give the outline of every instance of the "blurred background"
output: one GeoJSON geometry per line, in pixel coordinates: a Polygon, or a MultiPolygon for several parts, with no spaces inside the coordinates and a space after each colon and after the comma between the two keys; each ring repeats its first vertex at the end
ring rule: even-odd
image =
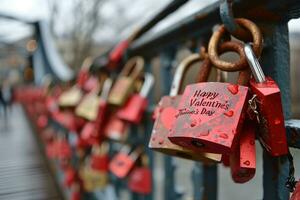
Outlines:
{"type": "MultiPolygon", "coordinates": [[[[131,34],[133,30],[140,26],[152,17],[162,8],[172,1],[169,0],[63,0],[0,0],[0,84],[8,82],[14,86],[24,83],[41,82],[41,80],[35,80],[34,74],[42,73],[37,69],[33,69],[32,64],[39,61],[33,59],[32,54],[38,47],[34,23],[41,22],[38,26],[47,26],[47,29],[39,29],[39,31],[46,31],[45,35],[58,51],[60,56],[68,69],[56,69],[65,70],[65,74],[78,72],[83,61],[88,56],[96,56],[100,55],[131,34]]],[[[262,160],[259,156],[257,163],[258,167],[255,178],[248,183],[241,185],[234,184],[231,178],[229,170],[219,165],[218,194],[221,200],[241,199],[245,200],[262,199],[262,160]]],[[[300,56],[300,20],[289,21],[291,57],[291,79],[292,113],[293,118],[300,118],[300,92],[298,81],[300,74],[300,56]]],[[[143,36],[144,37],[155,34],[176,23],[186,17],[215,2],[214,0],[191,0],[176,12],[160,22],[143,36]]],[[[1,114],[1,135],[6,135],[11,132],[17,135],[10,140],[13,144],[20,137],[27,141],[30,136],[30,129],[26,124],[26,120],[21,117],[21,112],[19,108],[13,108],[8,127],[1,114]],[[18,135],[23,130],[22,137],[18,135]]],[[[179,166],[176,176],[179,189],[184,191],[184,199],[188,200],[192,199],[192,188],[189,184],[193,163],[179,159],[175,159],[179,166]]],[[[154,199],[162,200],[164,172],[163,167],[163,158],[161,154],[155,153],[155,170],[154,174],[156,191],[154,199]]],[[[5,195],[1,198],[8,190],[4,187],[5,181],[1,181],[4,171],[0,171],[0,199],[23,199],[19,197],[11,198],[5,195]]],[[[51,192],[53,194],[51,198],[37,197],[33,199],[60,199],[51,180],[46,178],[46,187],[52,187],[51,192]]],[[[0,155],[0,166],[9,166],[6,162],[13,162],[4,159],[6,152],[11,150],[7,146],[0,155]]],[[[160,95],[159,91],[162,83],[157,79],[155,89],[158,101],[160,95]]],[[[177,54],[177,59],[181,60],[185,55],[189,54],[188,50],[184,49],[177,54]]],[[[159,67],[159,58],[155,57],[152,62],[154,71],[159,67]]],[[[299,155],[296,159],[297,178],[300,176],[299,155]]],[[[37,187],[29,177],[24,181],[37,187]]],[[[262,148],[257,148],[257,154],[262,155],[262,148]]],[[[31,139],[28,144],[35,146],[35,142],[31,139]]],[[[128,194],[124,193],[123,199],[129,199],[128,194]]],[[[298,150],[293,150],[294,154],[300,155],[298,150]]],[[[6,145],[5,139],[0,144],[6,145]]],[[[6,156],[13,157],[14,153],[6,156]]],[[[31,151],[38,151],[34,147],[31,151]]],[[[26,171],[23,176],[29,175],[26,171]]]]}

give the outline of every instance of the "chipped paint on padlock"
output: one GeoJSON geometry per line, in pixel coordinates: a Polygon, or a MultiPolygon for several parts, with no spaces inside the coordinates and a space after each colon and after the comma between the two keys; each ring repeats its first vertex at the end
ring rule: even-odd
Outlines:
{"type": "MultiPolygon", "coordinates": [[[[181,97],[178,93],[183,80],[182,79],[188,68],[194,63],[202,60],[202,57],[198,54],[193,54],[188,57],[182,61],[176,70],[172,84],[170,94],[170,96],[164,96],[160,101],[156,109],[156,118],[149,143],[149,147],[154,150],[170,155],[179,157],[187,159],[205,161],[217,161],[217,162],[221,160],[221,155],[217,154],[199,154],[175,144],[173,144],[168,138],[168,134],[172,135],[173,131],[171,128],[175,120],[176,110],[181,97]]],[[[207,74],[201,77],[205,79],[207,78],[210,71],[210,67],[209,60],[203,60],[203,66],[200,72],[204,72],[207,74]]]]}
{"type": "MultiPolygon", "coordinates": [[[[239,84],[239,83],[248,84],[249,72],[247,69],[239,73],[238,83],[238,84],[214,82],[199,83],[190,85],[187,86],[181,98],[177,111],[175,123],[173,125],[173,134],[169,134],[169,139],[174,143],[197,152],[204,152],[224,154],[224,153],[229,154],[237,143],[237,139],[242,127],[245,116],[245,111],[247,107],[246,101],[249,96],[249,88],[239,84]]],[[[238,55],[243,55],[243,47],[241,43],[232,41],[230,42],[224,42],[220,47],[220,53],[224,53],[225,50],[237,51],[238,55]]]]}
{"type": "Polygon", "coordinates": [[[211,83],[200,83],[187,86],[181,99],[176,117],[176,121],[174,124],[174,134],[169,139],[173,142],[182,146],[198,151],[203,149],[203,152],[220,153],[230,153],[234,143],[241,128],[246,105],[245,103],[248,96],[248,87],[226,83],[209,82],[211,83]],[[231,88],[235,88],[234,92],[231,88]]]}

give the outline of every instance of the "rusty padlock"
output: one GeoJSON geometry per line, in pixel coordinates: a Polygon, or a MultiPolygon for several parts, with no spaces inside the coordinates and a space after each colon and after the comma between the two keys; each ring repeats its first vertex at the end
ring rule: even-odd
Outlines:
{"type": "MultiPolygon", "coordinates": [[[[220,161],[222,155],[218,154],[206,154],[196,153],[186,148],[184,148],[175,144],[171,143],[168,137],[169,132],[176,118],[176,110],[179,102],[182,95],[178,95],[183,79],[184,75],[190,66],[194,63],[202,60],[203,58],[198,54],[192,54],[182,61],[176,70],[173,80],[169,96],[163,96],[158,105],[158,110],[152,131],[151,137],[149,142],[149,146],[151,149],[159,151],[166,154],[183,158],[194,160],[206,161],[211,160],[216,161],[220,161]]],[[[208,59],[205,59],[200,73],[205,80],[208,76],[211,68],[211,66],[208,59]]]]}
{"type": "Polygon", "coordinates": [[[140,194],[146,195],[151,193],[152,189],[152,174],[151,170],[149,166],[149,160],[148,156],[144,153],[141,157],[141,166],[136,166],[132,171],[129,176],[128,183],[128,188],[133,192],[140,194]]]}
{"type": "Polygon", "coordinates": [[[248,119],[247,119],[244,124],[243,129],[242,127],[242,132],[239,139],[239,143],[236,147],[233,153],[230,154],[230,163],[231,175],[234,182],[239,183],[244,183],[250,180],[254,177],[256,169],[256,159],[255,138],[255,123],[248,119]]]}
{"type": "Polygon", "coordinates": [[[134,88],[134,84],[142,72],[144,67],[144,60],[141,56],[137,56],[132,58],[126,63],[126,64],[117,79],[115,83],[109,96],[108,101],[110,104],[120,106],[124,105],[124,104],[128,98],[132,93],[134,88]]]}
{"type": "MultiPolygon", "coordinates": [[[[244,70],[240,73],[237,84],[216,82],[205,82],[188,85],[185,89],[177,109],[177,116],[172,128],[172,133],[169,134],[169,139],[174,143],[189,149],[200,152],[206,152],[224,154],[230,154],[237,142],[237,140],[242,127],[245,116],[247,105],[247,101],[249,97],[249,88],[240,84],[247,84],[250,74],[249,70],[244,70]]],[[[227,49],[236,51],[244,59],[243,44],[236,42],[226,42],[221,45],[222,54],[227,49]],[[229,48],[233,46],[236,48],[229,48]]]]}
{"type": "Polygon", "coordinates": [[[142,152],[142,148],[140,147],[138,147],[132,151],[131,152],[131,148],[129,146],[125,146],[114,156],[109,164],[109,169],[116,177],[121,178],[125,178],[133,168],[136,161],[142,152]]]}
{"type": "Polygon", "coordinates": [[[148,101],[147,97],[153,86],[154,82],[154,78],[152,74],[146,72],[144,75],[144,80],[143,85],[139,93],[137,94],[133,94],[127,101],[124,106],[123,106],[118,110],[116,114],[120,119],[136,124],[140,123],[140,122],[145,111],[148,105],[148,101]]]}
{"type": "Polygon", "coordinates": [[[252,46],[245,44],[244,50],[249,64],[253,74],[254,79],[250,80],[250,88],[254,95],[249,102],[251,108],[257,116],[258,123],[259,127],[259,139],[262,144],[269,153],[273,156],[279,156],[288,154],[288,149],[285,126],[281,99],[280,90],[278,86],[274,80],[270,77],[265,77],[261,67],[258,60],[252,50],[252,46]]]}

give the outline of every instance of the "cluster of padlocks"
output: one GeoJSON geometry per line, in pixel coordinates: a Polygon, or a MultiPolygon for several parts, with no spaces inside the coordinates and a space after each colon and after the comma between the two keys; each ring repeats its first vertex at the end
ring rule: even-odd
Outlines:
{"type": "MultiPolygon", "coordinates": [[[[230,168],[233,181],[237,183],[245,183],[254,177],[256,169],[256,158],[255,139],[257,138],[266,151],[272,156],[289,155],[291,167],[290,176],[287,182],[287,187],[293,192],[296,185],[293,173],[293,163],[288,148],[286,136],[280,91],[275,81],[269,77],[265,77],[258,60],[263,50],[263,37],[257,25],[246,19],[236,19],[236,23],[246,30],[233,36],[240,40],[231,40],[231,36],[222,24],[211,36],[207,50],[204,46],[201,50],[188,56],[177,66],[173,79],[171,89],[168,96],[163,96],[153,112],[154,124],[148,148],[173,156],[208,163],[222,163],[230,168]],[[194,64],[199,62],[200,68],[195,83],[182,88],[182,83],[187,70],[194,64]],[[239,73],[236,83],[223,82],[222,71],[239,73]],[[220,55],[228,52],[236,52],[239,56],[239,60],[231,63],[221,59],[220,55]],[[213,69],[217,69],[218,75],[216,82],[208,82],[208,76],[213,69]]],[[[63,174],[63,184],[70,192],[70,199],[75,200],[83,198],[83,193],[90,193],[98,190],[105,191],[110,190],[110,199],[114,199],[112,178],[126,180],[128,189],[138,194],[145,195],[150,194],[152,190],[152,172],[149,166],[149,160],[144,142],[147,135],[133,136],[129,127],[139,126],[147,113],[148,103],[147,97],[154,83],[154,76],[144,70],[144,58],[137,56],[129,59],[114,81],[110,71],[103,68],[91,74],[90,67],[93,61],[89,58],[85,60],[74,84],[69,86],[47,84],[42,88],[22,88],[17,91],[18,99],[23,102],[28,114],[36,125],[37,130],[45,146],[46,156],[58,165],[63,174]],[[128,143],[130,137],[139,138],[132,142],[128,143]]],[[[119,57],[119,52],[129,44],[123,42],[110,57],[119,57]]],[[[295,193],[292,198],[299,199],[295,193]]]]}
{"type": "Polygon", "coordinates": [[[211,37],[208,47],[208,53],[203,48],[200,53],[191,55],[182,61],[176,70],[169,96],[164,96],[160,101],[156,110],[154,127],[149,145],[152,149],[175,156],[208,162],[222,162],[230,167],[233,180],[238,183],[244,183],[254,177],[256,169],[255,137],[257,137],[265,149],[273,156],[287,155],[288,151],[280,93],[277,83],[269,77],[264,76],[258,60],[262,50],[262,36],[258,27],[250,21],[245,19],[237,19],[236,22],[252,34],[252,45],[240,41],[220,40],[228,33],[223,25],[211,37]],[[237,83],[215,82],[207,82],[211,67],[230,72],[239,71],[237,83]],[[178,94],[184,73],[195,61],[202,61],[201,69],[196,83],[186,86],[182,94],[178,94]],[[218,55],[229,51],[233,51],[240,55],[240,60],[234,63],[225,62],[220,59],[218,55]]]}

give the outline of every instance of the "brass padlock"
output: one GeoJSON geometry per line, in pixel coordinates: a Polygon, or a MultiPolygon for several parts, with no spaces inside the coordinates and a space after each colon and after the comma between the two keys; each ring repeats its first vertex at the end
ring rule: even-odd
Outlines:
{"type": "Polygon", "coordinates": [[[141,56],[137,56],[132,58],[126,63],[126,64],[117,79],[115,83],[109,96],[108,101],[109,103],[114,105],[121,106],[125,103],[131,93],[133,92],[134,88],[134,84],[142,72],[144,67],[144,60],[141,56]]]}
{"type": "Polygon", "coordinates": [[[112,82],[110,78],[106,78],[105,80],[101,80],[98,82],[100,82],[99,86],[84,96],[82,100],[75,110],[76,115],[77,115],[90,121],[95,121],[97,117],[100,104],[101,104],[101,98],[105,100],[105,96],[110,92],[112,82]],[[100,96],[98,95],[100,92],[100,96]]]}
{"type": "Polygon", "coordinates": [[[78,105],[82,97],[82,91],[76,85],[74,86],[68,90],[64,92],[59,96],[58,101],[59,106],[64,107],[74,107],[78,105]]]}
{"type": "MultiPolygon", "coordinates": [[[[198,54],[192,54],[181,62],[177,68],[174,76],[171,88],[170,95],[162,97],[158,105],[157,117],[153,127],[152,134],[150,139],[149,146],[151,149],[159,151],[166,154],[179,157],[193,160],[208,161],[215,161],[219,162],[221,159],[221,154],[201,153],[196,153],[188,149],[172,143],[168,138],[169,132],[176,118],[176,113],[177,107],[181,97],[178,93],[180,89],[182,83],[182,79],[184,75],[189,68],[193,63],[198,62],[203,60],[203,57],[198,54]]],[[[211,67],[209,59],[204,59],[200,74],[202,78],[206,80],[209,74],[211,67]]]]}

